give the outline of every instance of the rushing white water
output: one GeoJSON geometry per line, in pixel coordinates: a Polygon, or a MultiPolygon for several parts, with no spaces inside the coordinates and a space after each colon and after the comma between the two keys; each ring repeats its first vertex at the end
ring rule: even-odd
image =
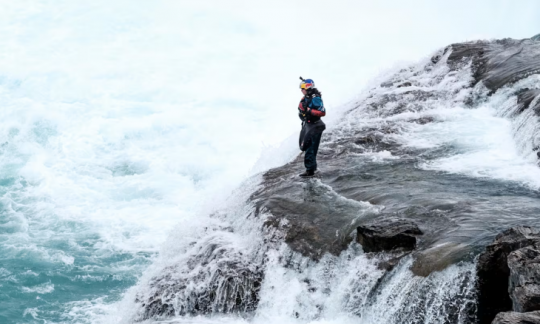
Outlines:
{"type": "Polygon", "coordinates": [[[540,187],[540,171],[535,163],[536,157],[530,158],[531,149],[526,156],[519,153],[512,135],[512,121],[497,116],[497,110],[489,102],[476,109],[466,109],[460,108],[439,112],[431,115],[444,122],[419,127],[413,134],[411,145],[431,145],[435,147],[445,145],[454,145],[462,152],[453,156],[442,158],[426,163],[423,167],[427,169],[458,173],[478,177],[492,178],[521,183],[529,185],[534,188],[540,187]],[[415,137],[419,142],[414,142],[415,137]]]}
{"type": "MultiPolygon", "coordinates": [[[[241,101],[238,94],[222,92],[203,71],[175,63],[181,51],[168,43],[176,34],[152,40],[147,39],[155,30],[139,33],[142,24],[149,28],[160,28],[144,16],[155,9],[142,4],[122,14],[130,2],[106,3],[84,6],[66,1],[52,6],[48,2],[10,4],[0,28],[7,36],[0,41],[2,60],[0,71],[0,205],[0,281],[1,293],[0,321],[101,323],[100,314],[115,312],[112,305],[152,261],[171,232],[197,224],[207,225],[207,207],[217,205],[250,173],[264,146],[271,147],[287,136],[287,129],[296,122],[273,125],[262,122],[272,117],[271,107],[252,99],[261,94],[247,90],[241,101]],[[208,86],[207,91],[191,93],[196,83],[208,86]]],[[[288,157],[284,155],[258,164],[261,169],[281,163],[288,157]]],[[[189,61],[196,53],[183,53],[182,60],[189,61]]]]}

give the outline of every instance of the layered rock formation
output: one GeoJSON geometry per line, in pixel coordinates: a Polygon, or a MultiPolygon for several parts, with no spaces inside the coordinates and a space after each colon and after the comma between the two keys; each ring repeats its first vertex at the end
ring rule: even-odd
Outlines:
{"type": "Polygon", "coordinates": [[[510,296],[513,302],[513,310],[517,312],[521,312],[540,311],[540,238],[534,244],[520,249],[513,252],[508,256],[508,265],[510,269],[510,287],[509,285],[510,296]]]}
{"type": "Polygon", "coordinates": [[[506,313],[497,317],[493,323],[513,323],[511,319],[517,321],[534,315],[521,315],[517,314],[535,311],[540,311],[540,231],[529,227],[516,227],[505,231],[496,237],[493,243],[487,246],[485,251],[480,256],[477,264],[478,308],[478,318],[480,324],[491,322],[499,312],[507,312],[512,310],[516,313],[506,313]]]}
{"type": "Polygon", "coordinates": [[[515,312],[504,312],[498,314],[492,323],[493,324],[540,324],[540,312],[521,313],[515,312]]]}

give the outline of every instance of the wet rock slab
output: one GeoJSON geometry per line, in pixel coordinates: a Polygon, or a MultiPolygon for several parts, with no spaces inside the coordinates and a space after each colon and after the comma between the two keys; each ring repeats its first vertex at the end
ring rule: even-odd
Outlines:
{"type": "Polygon", "coordinates": [[[338,255],[345,249],[353,239],[350,234],[355,231],[357,225],[379,215],[378,208],[367,203],[348,199],[337,193],[334,189],[318,179],[303,179],[297,176],[303,169],[290,165],[270,170],[264,175],[265,185],[251,197],[258,215],[264,214],[266,218],[265,227],[274,228],[283,234],[284,240],[292,250],[317,261],[326,253],[338,255]]]}
{"type": "Polygon", "coordinates": [[[513,312],[507,312],[499,313],[495,318],[491,324],[540,324],[540,311],[536,311],[534,312],[523,313],[513,312]]]}
{"type": "Polygon", "coordinates": [[[357,242],[361,244],[365,252],[377,252],[397,250],[397,249],[409,251],[415,249],[417,242],[417,236],[423,234],[416,223],[406,219],[390,218],[377,220],[369,224],[360,226],[357,229],[357,242]]]}
{"type": "MultiPolygon", "coordinates": [[[[493,218],[489,211],[483,212],[484,201],[499,205],[500,190],[487,181],[418,169],[418,162],[446,155],[453,147],[434,150],[408,147],[397,140],[410,124],[422,125],[439,121],[437,115],[431,116],[427,112],[449,101],[474,105],[474,93],[466,91],[477,84],[483,84],[492,93],[503,87],[540,71],[540,42],[513,40],[492,42],[472,42],[452,45],[432,59],[432,63],[424,67],[425,71],[437,68],[432,64],[446,64],[454,72],[472,69],[472,77],[463,80],[463,87],[458,91],[471,98],[463,102],[455,87],[447,87],[447,77],[426,86],[418,77],[407,72],[397,74],[391,81],[380,85],[389,91],[376,91],[343,116],[348,122],[342,127],[327,130],[323,136],[318,158],[321,174],[320,179],[303,180],[297,177],[304,169],[301,154],[292,162],[264,173],[260,188],[248,199],[256,211],[253,217],[264,217],[266,230],[277,235],[269,238],[285,242],[294,251],[317,261],[326,253],[339,255],[359,232],[358,227],[384,215],[395,215],[415,220],[425,232],[420,243],[416,240],[421,231],[412,225],[409,230],[399,226],[362,227],[359,239],[367,252],[394,250],[398,253],[384,253],[386,258],[377,266],[389,273],[403,256],[416,247],[414,264],[411,268],[415,274],[425,276],[463,260],[471,241],[470,234],[456,229],[467,217],[479,221],[493,218]],[[402,113],[403,117],[387,119],[379,124],[355,122],[368,113],[380,119],[402,113]],[[393,158],[382,164],[369,157],[373,152],[393,158]],[[418,118],[407,117],[410,111],[418,118]]],[[[223,249],[215,248],[196,254],[188,261],[194,263],[163,270],[162,274],[150,280],[148,290],[136,296],[140,311],[138,320],[183,315],[197,315],[219,313],[244,313],[256,310],[265,269],[254,267],[252,260],[236,254],[210,259],[204,258],[223,249]]],[[[511,310],[513,302],[523,304],[520,309],[530,309],[526,305],[535,292],[530,286],[530,277],[536,270],[525,256],[515,255],[515,264],[508,264],[509,255],[537,241],[539,234],[528,228],[517,228],[501,234],[482,256],[478,265],[480,323],[491,323],[497,313],[511,310]],[[510,274],[515,275],[512,299],[507,292],[510,274]]],[[[538,88],[518,93],[518,113],[534,110],[539,115],[538,88]]],[[[500,313],[497,323],[535,323],[535,314],[500,313]]],[[[456,302],[448,299],[447,306],[451,309],[456,302]]],[[[513,196],[508,204],[520,205],[513,196]]],[[[377,285],[385,285],[384,276],[377,285]]],[[[458,320],[443,321],[454,324],[458,320]]],[[[434,80],[430,73],[427,79],[434,80]]]]}
{"type": "MultiPolygon", "coordinates": [[[[456,90],[469,98],[472,106],[474,93],[468,90],[481,82],[492,92],[540,70],[540,42],[507,39],[498,41],[470,42],[450,45],[425,66],[425,70],[436,69],[436,65],[446,64],[452,71],[467,72],[472,71],[472,75],[463,80],[463,88],[448,90],[446,86],[426,87],[420,79],[404,70],[380,85],[382,89],[375,89],[342,117],[352,123],[328,129],[323,135],[319,153],[317,157],[321,174],[320,180],[302,181],[296,176],[304,171],[301,155],[286,165],[270,170],[264,174],[260,189],[250,199],[261,213],[268,217],[267,225],[280,230],[291,249],[317,261],[326,253],[338,255],[347,247],[357,226],[366,223],[371,216],[361,204],[365,202],[384,208],[385,214],[415,219],[423,217],[404,215],[400,212],[410,205],[418,205],[432,211],[438,209],[433,207],[448,196],[445,176],[433,175],[434,181],[429,180],[430,173],[416,169],[417,161],[443,154],[452,147],[432,151],[409,147],[396,140],[404,130],[404,123],[425,124],[438,122],[437,118],[422,114],[416,120],[388,119],[380,124],[374,125],[356,122],[357,117],[373,114],[380,118],[411,112],[425,112],[439,106],[441,101],[457,100],[456,90]],[[389,153],[394,157],[401,157],[385,165],[369,162],[366,156],[375,152],[389,153]]],[[[460,217],[457,210],[444,210],[444,217],[430,217],[428,226],[422,219],[424,234],[422,244],[434,244],[437,239],[432,232],[450,233],[450,227],[455,227],[451,219],[460,217]]],[[[459,188],[453,192],[453,200],[468,202],[471,195],[461,181],[464,192],[459,188]]],[[[522,96],[523,109],[533,109],[532,105],[535,94],[531,92],[522,96]]],[[[459,261],[462,255],[453,254],[440,263],[434,270],[441,269],[453,262],[459,261]]],[[[410,250],[415,237],[402,238],[410,250]]],[[[422,273],[432,272],[427,267],[422,266],[422,273]]],[[[465,102],[460,99],[455,102],[459,105],[465,102]]],[[[461,237],[456,237],[455,242],[461,242],[461,237]]]]}
{"type": "Polygon", "coordinates": [[[540,43],[528,39],[524,40],[506,39],[491,42],[481,41],[453,44],[446,49],[452,51],[448,58],[448,62],[451,68],[457,67],[471,59],[475,83],[483,81],[484,85],[493,92],[508,84],[516,82],[540,71],[540,43]]]}

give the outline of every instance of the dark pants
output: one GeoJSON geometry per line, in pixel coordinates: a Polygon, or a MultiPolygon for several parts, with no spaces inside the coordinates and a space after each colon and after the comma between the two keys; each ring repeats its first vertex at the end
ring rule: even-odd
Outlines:
{"type": "Polygon", "coordinates": [[[305,152],[305,157],[304,161],[305,165],[305,168],[310,171],[314,171],[317,170],[317,166],[316,157],[321,139],[322,133],[323,132],[318,132],[314,134],[313,134],[311,138],[311,143],[305,152]]]}

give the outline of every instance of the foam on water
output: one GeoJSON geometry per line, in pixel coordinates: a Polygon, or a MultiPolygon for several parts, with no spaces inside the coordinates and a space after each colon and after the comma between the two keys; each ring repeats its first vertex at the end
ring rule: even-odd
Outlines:
{"type": "MultiPolygon", "coordinates": [[[[54,4],[44,2],[11,4],[4,14],[0,29],[13,37],[0,40],[3,62],[0,68],[0,246],[1,322],[23,321],[30,322],[100,323],[100,315],[116,309],[111,306],[153,260],[170,233],[190,228],[199,231],[198,224],[206,224],[206,211],[223,199],[249,174],[264,145],[270,147],[285,137],[291,123],[270,124],[271,108],[252,99],[261,94],[244,88],[245,97],[220,91],[191,92],[186,75],[208,85],[206,76],[188,66],[175,64],[180,54],[177,47],[167,48],[169,40],[178,40],[174,30],[151,44],[145,38],[161,27],[146,15],[159,7],[131,6],[132,2],[104,3],[82,6],[66,1],[54,4]]],[[[284,160],[260,162],[262,169],[284,160]]],[[[186,63],[194,55],[182,53],[186,63]]]]}
{"type": "Polygon", "coordinates": [[[49,283],[45,283],[45,284],[38,285],[33,287],[22,287],[22,291],[25,293],[29,293],[46,294],[50,293],[54,291],[54,285],[49,283]]]}
{"type": "MultiPolygon", "coordinates": [[[[334,133],[338,136],[344,131],[349,132],[357,128],[365,128],[369,126],[385,127],[386,123],[397,123],[400,132],[389,137],[401,144],[413,148],[439,150],[443,149],[447,152],[441,157],[420,163],[419,167],[425,169],[509,181],[535,189],[540,188],[540,172],[535,151],[539,146],[539,133],[540,125],[534,111],[530,108],[521,114],[517,113],[518,107],[516,94],[525,89],[540,89],[540,78],[536,74],[500,90],[488,97],[488,91],[481,82],[473,89],[469,88],[472,78],[469,68],[464,68],[451,72],[446,64],[439,64],[424,70],[429,61],[425,60],[412,67],[393,69],[394,74],[389,75],[385,81],[379,80],[368,93],[375,98],[405,94],[401,99],[376,109],[356,109],[346,119],[339,122],[334,133]],[[440,98],[423,100],[409,99],[407,94],[416,91],[427,93],[434,92],[442,93],[440,98]],[[380,86],[381,82],[391,82],[398,84],[411,81],[413,85],[402,88],[389,88],[380,86]],[[433,119],[434,122],[422,123],[412,123],[408,121],[423,118],[433,119]],[[408,107],[404,112],[396,113],[396,107],[401,105],[408,107]],[[467,100],[470,97],[474,98],[473,108],[467,100]]],[[[369,152],[364,154],[373,155],[369,152]]]]}
{"type": "Polygon", "coordinates": [[[393,271],[388,274],[377,268],[378,259],[368,258],[354,245],[339,257],[327,256],[318,263],[312,263],[297,255],[291,254],[286,247],[270,255],[267,273],[261,292],[261,301],[255,315],[247,317],[216,315],[212,316],[178,317],[165,320],[150,320],[143,323],[210,323],[214,324],[227,323],[248,323],[257,324],[267,323],[308,324],[361,323],[365,324],[386,323],[469,323],[471,310],[474,306],[474,265],[470,263],[457,264],[426,278],[415,276],[407,268],[411,266],[412,259],[406,259],[393,271]],[[375,295],[371,293],[373,289],[379,289],[375,295]]]}
{"type": "Polygon", "coordinates": [[[475,109],[454,108],[454,109],[431,112],[430,116],[435,117],[439,122],[419,126],[406,136],[410,146],[429,147],[450,147],[454,150],[451,156],[441,158],[424,163],[420,166],[426,169],[464,174],[470,176],[492,178],[526,184],[536,188],[540,187],[540,171],[534,162],[518,153],[512,133],[512,122],[508,119],[497,116],[497,111],[487,104],[475,109]]]}
{"type": "MultiPolygon", "coordinates": [[[[139,102],[79,103],[51,102],[45,104],[14,95],[4,83],[0,99],[7,104],[0,114],[1,169],[2,215],[0,227],[2,265],[23,285],[32,278],[15,269],[30,270],[39,274],[37,281],[53,280],[52,288],[64,276],[81,289],[91,283],[101,282],[101,293],[90,293],[94,296],[111,294],[107,286],[112,282],[120,289],[132,284],[173,229],[195,222],[204,222],[198,213],[208,200],[217,201],[246,175],[259,154],[259,143],[251,138],[245,138],[242,133],[250,129],[224,130],[229,136],[217,139],[202,130],[219,125],[200,123],[205,114],[197,111],[197,107],[169,105],[146,107],[139,102]]],[[[82,309],[102,311],[96,304],[111,301],[99,297],[95,302],[65,303],[67,313],[59,317],[39,307],[30,307],[33,311],[24,313],[37,319],[54,318],[70,322],[87,321],[88,315],[82,309]]],[[[241,123],[252,124],[250,114],[240,117],[241,123]]],[[[24,292],[42,294],[45,290],[29,288],[24,292]]],[[[50,301],[59,300],[58,296],[49,288],[50,301]]],[[[8,300],[15,297],[6,292],[8,300]]],[[[218,111],[214,116],[222,119],[218,111]]],[[[119,290],[112,293],[118,297],[119,290]]]]}
{"type": "MultiPolygon", "coordinates": [[[[512,113],[517,107],[515,94],[518,90],[531,85],[531,80],[501,90],[474,109],[460,107],[444,108],[424,113],[435,118],[437,122],[413,127],[412,131],[402,138],[407,144],[416,147],[450,147],[449,156],[424,163],[420,166],[426,169],[464,174],[469,176],[491,178],[519,183],[535,189],[540,188],[540,170],[537,164],[537,158],[533,149],[535,145],[536,117],[532,115],[534,111],[528,110],[514,119],[512,113]],[[520,128],[516,125],[526,125],[520,128]]],[[[536,76],[532,78],[537,80],[536,76]]]]}

